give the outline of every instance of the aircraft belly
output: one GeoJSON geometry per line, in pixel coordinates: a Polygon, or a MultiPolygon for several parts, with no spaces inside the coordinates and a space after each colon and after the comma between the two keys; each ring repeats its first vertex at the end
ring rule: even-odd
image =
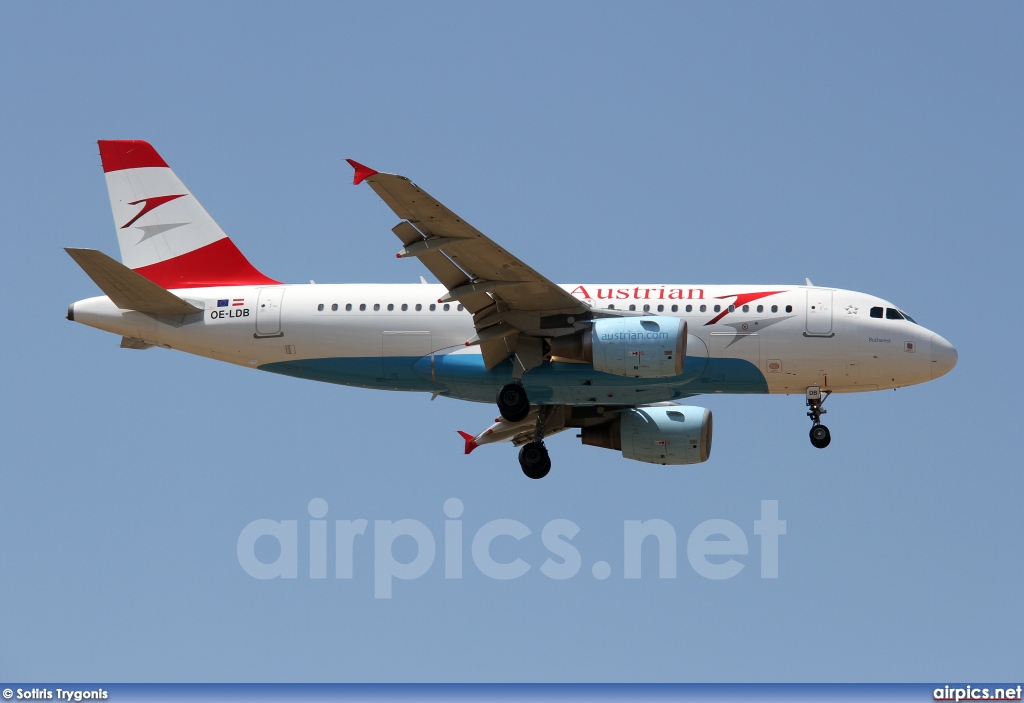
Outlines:
{"type": "MultiPolygon", "coordinates": [[[[663,379],[637,379],[596,372],[590,365],[558,362],[547,362],[527,373],[523,381],[531,400],[537,404],[606,405],[633,405],[668,401],[710,392],[743,393],[764,393],[768,391],[764,377],[754,364],[740,359],[710,359],[695,357],[690,364],[689,358],[682,375],[663,379]]],[[[512,362],[507,361],[489,370],[484,367],[482,356],[472,348],[458,348],[444,353],[428,354],[418,358],[410,356],[388,356],[383,364],[380,353],[357,357],[330,357],[278,362],[260,365],[261,370],[324,382],[378,389],[413,391],[440,391],[450,397],[492,403],[497,390],[512,379],[512,362]]],[[[424,340],[402,340],[402,344],[422,344],[424,340]]]]}

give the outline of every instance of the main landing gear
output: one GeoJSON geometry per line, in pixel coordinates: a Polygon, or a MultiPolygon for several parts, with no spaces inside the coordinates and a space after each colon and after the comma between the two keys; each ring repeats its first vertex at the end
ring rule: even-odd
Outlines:
{"type": "Polygon", "coordinates": [[[830,445],[831,437],[829,429],[821,423],[821,415],[828,412],[822,407],[827,397],[833,392],[829,390],[821,391],[819,387],[812,386],[806,390],[806,404],[810,409],[807,413],[813,424],[809,434],[811,444],[816,448],[822,449],[830,445]]]}
{"type": "Polygon", "coordinates": [[[519,453],[519,461],[524,474],[531,479],[540,479],[545,477],[549,472],[551,468],[551,461],[547,449],[542,441],[533,441],[522,446],[519,453]]]}
{"type": "MultiPolygon", "coordinates": [[[[531,479],[541,479],[548,475],[552,466],[548,451],[543,442],[544,429],[550,409],[544,405],[537,409],[537,418],[532,440],[521,447],[519,454],[519,463],[525,475],[531,479]]],[[[502,418],[509,423],[517,423],[526,419],[530,413],[531,405],[525,389],[519,380],[501,387],[497,395],[496,402],[502,418]]]]}
{"type": "Polygon", "coordinates": [[[550,472],[551,462],[548,451],[543,442],[544,434],[552,409],[548,406],[538,406],[536,422],[532,440],[521,447],[519,454],[520,466],[527,477],[534,480],[544,478],[550,472]]]}
{"type": "Polygon", "coordinates": [[[496,401],[501,416],[506,420],[513,423],[523,421],[530,412],[530,402],[524,387],[521,383],[515,382],[503,386],[498,393],[496,401]]]}

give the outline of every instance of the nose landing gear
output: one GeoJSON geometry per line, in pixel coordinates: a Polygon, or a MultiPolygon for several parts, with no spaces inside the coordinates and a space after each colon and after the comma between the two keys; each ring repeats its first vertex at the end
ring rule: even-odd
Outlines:
{"type": "Polygon", "coordinates": [[[822,449],[830,445],[831,437],[829,429],[821,423],[821,415],[828,412],[821,406],[833,391],[829,390],[822,391],[818,386],[807,387],[806,396],[806,404],[810,409],[807,413],[813,424],[809,434],[811,444],[816,448],[822,449]]]}

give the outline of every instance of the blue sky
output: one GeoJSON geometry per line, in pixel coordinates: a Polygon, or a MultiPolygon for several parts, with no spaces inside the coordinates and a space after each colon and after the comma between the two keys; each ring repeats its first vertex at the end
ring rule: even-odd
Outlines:
{"type": "MultiPolygon", "coordinates": [[[[1022,7],[1011,3],[656,3],[631,7],[605,3],[180,4],[4,4],[0,26],[0,199],[8,254],[2,258],[6,318],[0,497],[0,679],[103,681],[664,681],[983,680],[1020,676],[1023,477],[1018,462],[1021,333],[1014,321],[1022,216],[1022,7]],[[830,399],[831,446],[823,452],[810,448],[802,397],[701,398],[716,413],[713,460],[693,467],[648,467],[562,435],[549,441],[555,468],[544,482],[524,480],[510,445],[464,455],[456,429],[479,431],[495,416],[492,407],[302,382],[160,350],[120,351],[117,338],[63,320],[67,303],[98,293],[61,247],[117,248],[95,141],[102,138],[150,140],[255,265],[272,277],[293,282],[416,282],[424,269],[395,257],[394,216],[365,188],[353,188],[345,156],[407,176],[547,276],[561,282],[814,283],[869,292],[891,300],[957,346],[961,362],[951,375],[921,387],[830,399]],[[396,582],[392,599],[374,599],[374,522],[417,519],[433,533],[440,555],[422,578],[396,582]],[[247,576],[235,554],[239,534],[255,519],[298,520],[299,579],[263,581],[247,576]],[[357,543],[352,580],[308,579],[308,503],[326,500],[329,520],[367,519],[367,538],[357,543]],[[750,541],[742,572],[730,580],[706,580],[687,561],[687,537],[705,520],[730,520],[750,541]],[[678,537],[676,578],[658,579],[656,549],[645,546],[642,579],[623,578],[623,521],[655,518],[671,523],[678,537]],[[472,565],[468,540],[495,519],[519,520],[531,536],[494,542],[496,559],[524,558],[533,568],[518,580],[490,580],[472,565]],[[543,576],[542,528],[556,518],[575,522],[582,569],[565,581],[543,576]],[[776,500],[788,531],[780,540],[779,579],[761,579],[754,526],[763,500],[776,500]],[[444,502],[462,500],[466,553],[463,579],[443,578],[444,502]],[[591,575],[597,560],[611,565],[609,579],[591,575]]],[[[407,537],[393,552],[406,561],[416,552],[407,537]]]]}

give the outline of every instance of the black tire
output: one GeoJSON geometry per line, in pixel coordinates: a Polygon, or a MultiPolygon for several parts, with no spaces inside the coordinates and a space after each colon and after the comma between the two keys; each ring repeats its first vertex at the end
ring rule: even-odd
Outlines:
{"type": "Polygon", "coordinates": [[[816,448],[822,449],[830,445],[831,437],[829,429],[825,426],[820,424],[812,427],[809,434],[812,445],[816,448]]]}
{"type": "Polygon", "coordinates": [[[532,442],[525,445],[520,449],[519,456],[519,461],[524,474],[529,478],[535,480],[543,478],[548,475],[551,468],[551,461],[547,450],[542,442],[532,442]]]}
{"type": "Polygon", "coordinates": [[[528,416],[530,409],[530,402],[524,387],[520,384],[512,383],[501,388],[497,395],[496,401],[501,417],[510,422],[520,422],[528,416]]]}

